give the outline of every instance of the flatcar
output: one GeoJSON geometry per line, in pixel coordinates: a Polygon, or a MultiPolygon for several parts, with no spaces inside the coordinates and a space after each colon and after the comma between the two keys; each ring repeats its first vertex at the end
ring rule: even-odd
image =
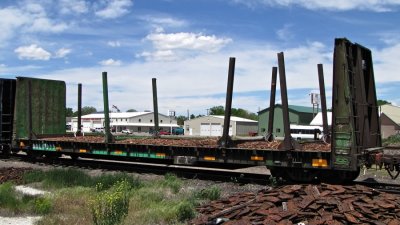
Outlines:
{"type": "MultiPolygon", "coordinates": [[[[116,141],[109,137],[108,128],[104,137],[72,136],[65,133],[66,86],[64,81],[49,80],[21,77],[14,79],[0,79],[0,90],[1,104],[0,113],[1,151],[3,155],[23,151],[32,157],[58,157],[68,155],[75,159],[79,157],[151,161],[166,163],[191,165],[204,163],[213,164],[265,165],[273,176],[296,181],[311,181],[315,179],[326,181],[346,182],[355,179],[359,174],[361,166],[370,166],[373,154],[381,150],[381,139],[371,51],[367,48],[343,38],[335,39],[333,68],[332,119],[331,131],[324,130],[324,134],[329,136],[325,143],[320,140],[316,143],[299,143],[290,136],[289,123],[286,130],[283,142],[264,137],[257,140],[234,140],[225,133],[220,140],[203,141],[171,140],[156,138],[124,140],[116,141]]],[[[281,89],[286,91],[285,74],[282,54],[278,54],[281,89]]],[[[228,92],[234,83],[228,79],[228,88],[225,121],[230,115],[230,102],[233,94],[228,92]]],[[[233,74],[234,64],[232,68],[230,63],[228,75],[233,74]]],[[[105,118],[109,114],[105,105],[105,118]]],[[[107,106],[108,96],[104,95],[107,106]]]]}

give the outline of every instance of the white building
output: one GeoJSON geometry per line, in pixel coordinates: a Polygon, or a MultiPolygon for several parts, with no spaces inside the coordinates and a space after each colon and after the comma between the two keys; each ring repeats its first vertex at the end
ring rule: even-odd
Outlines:
{"type": "MultiPolygon", "coordinates": [[[[224,123],[224,116],[208,115],[210,116],[205,116],[185,121],[184,123],[185,135],[204,136],[222,136],[224,123]]],[[[231,136],[245,136],[249,135],[249,132],[257,132],[258,128],[258,122],[253,120],[232,116],[231,115],[229,134],[231,136]]]]}
{"type": "MultiPolygon", "coordinates": [[[[119,132],[125,129],[128,129],[133,132],[149,132],[153,130],[154,126],[154,112],[124,112],[122,113],[109,113],[110,121],[110,128],[115,132],[119,132]]],[[[85,115],[81,117],[82,132],[90,132],[97,129],[104,129],[104,113],[95,113],[93,114],[85,115]]],[[[160,129],[162,130],[171,132],[172,128],[178,127],[176,117],[171,117],[161,114],[158,115],[160,129]]],[[[72,120],[72,127],[73,131],[77,131],[77,124],[78,118],[74,117],[72,120]]]]}
{"type": "MultiPolygon", "coordinates": [[[[310,125],[315,126],[323,126],[322,112],[318,112],[318,113],[310,123],[310,125]]],[[[327,118],[328,126],[331,126],[332,120],[332,112],[327,112],[327,118]]]]}

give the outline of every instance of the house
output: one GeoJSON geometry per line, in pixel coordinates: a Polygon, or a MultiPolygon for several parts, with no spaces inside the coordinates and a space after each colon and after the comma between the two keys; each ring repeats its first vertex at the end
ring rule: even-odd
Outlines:
{"type": "Polygon", "coordinates": [[[386,104],[379,107],[380,116],[381,130],[381,137],[383,138],[387,138],[392,135],[399,134],[400,134],[400,107],[389,104],[386,104]]]}
{"type": "MultiPolygon", "coordinates": [[[[310,123],[318,112],[318,109],[314,109],[313,107],[290,105],[288,106],[289,114],[289,120],[290,124],[301,125],[310,125],[310,123]]],[[[283,137],[284,135],[283,113],[281,104],[276,104],[274,109],[273,128],[273,134],[278,137],[283,137]]],[[[266,108],[258,112],[259,119],[258,130],[259,135],[265,134],[266,131],[267,133],[270,108],[266,108]]]]}
{"type": "MultiPolygon", "coordinates": [[[[109,113],[110,121],[110,126],[114,132],[120,132],[123,130],[128,129],[133,132],[145,132],[147,133],[153,131],[154,127],[154,112],[124,112],[120,113],[109,113]]],[[[85,115],[81,117],[82,132],[88,132],[96,130],[100,130],[104,128],[104,113],[95,113],[93,114],[85,115]]],[[[178,127],[176,118],[171,116],[172,117],[161,114],[159,114],[159,126],[161,130],[171,132],[172,128],[178,127]]],[[[72,127],[73,131],[77,131],[77,124],[78,118],[73,116],[72,121],[72,127]]]]}
{"type": "MultiPolygon", "coordinates": [[[[184,121],[185,135],[204,136],[222,136],[225,116],[212,115],[204,116],[189,120],[184,121]]],[[[257,132],[258,126],[258,122],[254,120],[247,119],[233,116],[230,117],[230,121],[229,136],[247,136],[250,132],[252,133],[257,132]]]]}

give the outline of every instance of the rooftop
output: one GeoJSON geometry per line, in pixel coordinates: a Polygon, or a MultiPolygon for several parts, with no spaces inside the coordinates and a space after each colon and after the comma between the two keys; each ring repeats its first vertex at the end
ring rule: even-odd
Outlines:
{"type": "MultiPolygon", "coordinates": [[[[153,112],[122,112],[118,113],[110,113],[109,116],[111,118],[130,118],[139,116],[152,113],[153,112]]],[[[94,118],[92,119],[100,118],[104,118],[104,113],[92,113],[94,114],[90,114],[82,116],[82,118],[94,118]]],[[[75,118],[77,118],[76,116],[75,118]]]]}
{"type": "MultiPolygon", "coordinates": [[[[304,113],[315,113],[312,111],[316,111],[318,110],[312,107],[304,106],[292,105],[288,105],[289,109],[289,110],[304,113]]],[[[269,107],[258,112],[259,114],[264,112],[269,111],[269,107]]],[[[282,104],[277,104],[274,106],[278,108],[282,108],[282,104]]]]}
{"type": "Polygon", "coordinates": [[[400,124],[400,107],[389,104],[384,105],[380,106],[379,111],[380,109],[380,113],[384,113],[387,117],[394,121],[395,123],[400,124]]]}

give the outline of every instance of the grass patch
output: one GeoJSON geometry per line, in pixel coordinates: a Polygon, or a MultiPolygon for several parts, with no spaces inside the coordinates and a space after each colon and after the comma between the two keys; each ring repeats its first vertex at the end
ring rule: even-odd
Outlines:
{"type": "Polygon", "coordinates": [[[0,185],[0,208],[4,212],[10,215],[25,214],[27,213],[44,215],[50,213],[53,207],[52,202],[50,197],[46,196],[27,196],[15,191],[13,183],[8,182],[0,185]]]}
{"type": "Polygon", "coordinates": [[[42,182],[44,187],[51,188],[61,188],[78,186],[82,186],[87,187],[93,184],[92,178],[87,174],[82,171],[74,169],[53,169],[55,170],[44,171],[36,170],[26,173],[23,177],[24,183],[42,182]]]}
{"type": "Polygon", "coordinates": [[[108,189],[116,184],[121,181],[122,181],[126,182],[129,187],[132,188],[138,188],[142,186],[142,184],[140,180],[125,173],[118,173],[114,174],[107,174],[95,177],[93,177],[92,184],[92,185],[96,185],[96,187],[98,191],[102,191],[108,189]],[[102,185],[97,185],[100,184],[102,185]]]}
{"type": "Polygon", "coordinates": [[[7,182],[0,185],[0,207],[8,209],[12,211],[17,211],[20,207],[22,202],[16,197],[18,197],[17,194],[14,189],[12,184],[9,182],[7,182]]]}
{"type": "Polygon", "coordinates": [[[123,224],[183,224],[195,216],[195,205],[197,205],[196,199],[194,198],[192,193],[183,192],[182,186],[185,185],[183,181],[172,174],[166,174],[162,180],[145,183],[141,188],[132,191],[132,195],[131,195],[129,212],[123,224]]]}
{"type": "Polygon", "coordinates": [[[383,140],[383,145],[400,145],[400,134],[396,134],[391,136],[390,136],[387,138],[383,140]]]}
{"type": "Polygon", "coordinates": [[[93,223],[89,203],[91,198],[93,194],[93,188],[79,187],[74,187],[72,188],[66,188],[56,191],[52,200],[53,204],[53,208],[50,213],[44,216],[36,223],[39,225],[47,225],[51,224],[58,225],[68,225],[72,224],[87,225],[92,225],[93,223]]]}
{"type": "Polygon", "coordinates": [[[159,184],[162,187],[170,188],[174,193],[178,193],[181,188],[183,183],[181,179],[179,179],[176,175],[169,173],[168,173],[164,176],[164,180],[161,180],[159,184]]]}
{"type": "MultiPolygon", "coordinates": [[[[119,224],[185,224],[196,215],[195,207],[201,202],[218,199],[222,193],[218,187],[212,186],[199,191],[190,191],[184,188],[184,181],[172,174],[166,174],[163,179],[143,182],[125,173],[117,173],[92,177],[81,171],[70,169],[57,169],[50,171],[32,171],[25,174],[24,183],[40,183],[45,187],[59,190],[53,191],[53,199],[26,199],[36,211],[31,211],[37,214],[44,214],[43,218],[38,222],[39,225],[58,224],[80,224],[85,225],[94,224],[98,225],[119,224]]],[[[3,192],[7,192],[11,189],[7,187],[3,192]]],[[[13,200],[7,200],[11,206],[13,200]]]]}
{"type": "Polygon", "coordinates": [[[221,191],[220,188],[213,186],[208,188],[200,190],[199,192],[194,193],[195,198],[206,200],[215,200],[219,199],[221,195],[221,191]]]}
{"type": "Polygon", "coordinates": [[[138,179],[131,176],[125,173],[119,173],[111,175],[107,174],[102,175],[93,177],[80,170],[74,169],[55,169],[48,171],[34,170],[24,174],[23,179],[24,183],[32,183],[41,182],[44,187],[54,189],[73,187],[81,186],[84,187],[95,187],[98,183],[102,183],[102,190],[108,189],[120,180],[124,180],[129,183],[132,187],[138,187],[141,185],[138,179]]]}

